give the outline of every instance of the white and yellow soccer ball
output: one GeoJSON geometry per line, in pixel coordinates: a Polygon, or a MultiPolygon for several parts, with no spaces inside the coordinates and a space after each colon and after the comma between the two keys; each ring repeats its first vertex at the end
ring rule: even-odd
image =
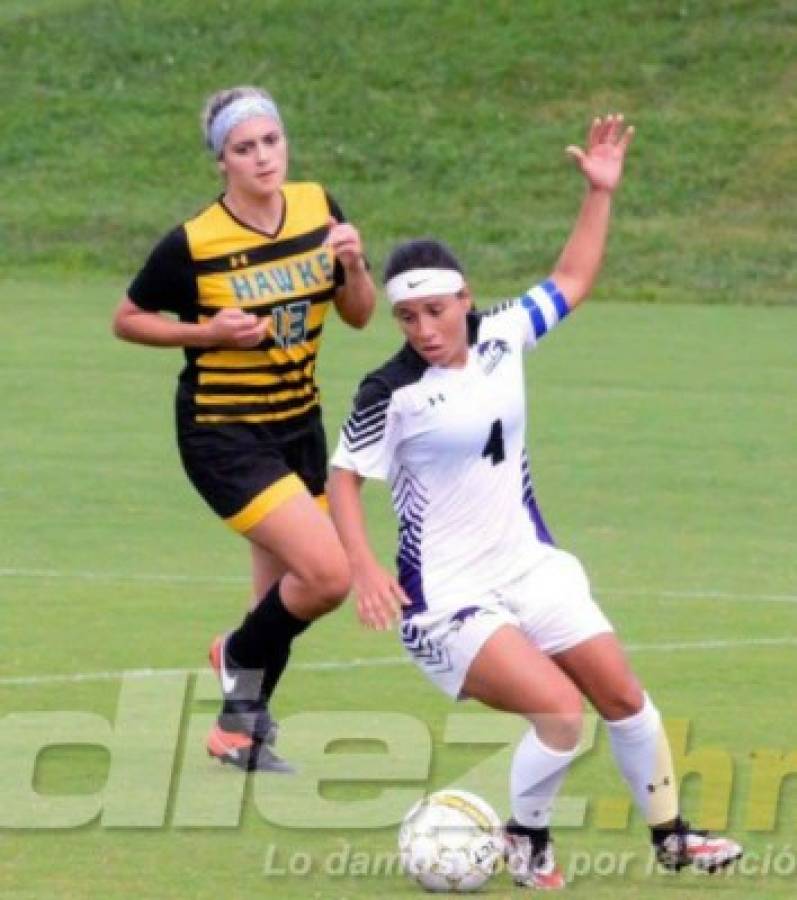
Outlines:
{"type": "Polygon", "coordinates": [[[468,892],[478,890],[502,865],[504,845],[502,823],[490,805],[474,794],[459,790],[443,790],[425,797],[413,806],[404,818],[399,834],[399,848],[402,867],[405,873],[426,890],[437,892],[468,892]]]}

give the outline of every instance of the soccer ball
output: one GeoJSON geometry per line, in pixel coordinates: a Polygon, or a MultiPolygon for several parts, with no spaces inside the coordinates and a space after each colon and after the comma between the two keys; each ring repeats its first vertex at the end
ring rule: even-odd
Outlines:
{"type": "Polygon", "coordinates": [[[501,865],[504,846],[502,824],[496,813],[485,801],[471,793],[458,790],[444,790],[425,797],[413,806],[404,818],[399,835],[399,848],[402,868],[407,875],[428,891],[441,892],[468,892],[478,890],[501,865]]]}

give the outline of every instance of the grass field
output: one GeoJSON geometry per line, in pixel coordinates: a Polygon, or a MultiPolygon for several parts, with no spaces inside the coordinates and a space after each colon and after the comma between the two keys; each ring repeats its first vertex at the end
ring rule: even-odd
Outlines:
{"type": "MultiPolygon", "coordinates": [[[[121,345],[109,336],[110,312],[155,239],[219,192],[216,171],[200,143],[196,117],[204,96],[221,86],[254,81],[278,98],[291,138],[291,177],[323,181],[362,230],[376,272],[393,242],[423,232],[445,237],[461,254],[478,297],[503,297],[548,270],[572,221],[582,188],[562,152],[595,114],[622,109],[637,127],[603,273],[593,299],[529,360],[532,458],[538,497],[557,541],[583,558],[594,587],[666,720],[681,772],[684,812],[699,825],[728,829],[747,846],[747,869],[729,878],[649,873],[644,826],[628,805],[601,729],[566,781],[556,844],[575,896],[594,898],[788,898],[797,894],[797,568],[795,564],[795,297],[795,8],[790,0],[338,0],[5,0],[1,5],[0,281],[4,342],[0,371],[4,395],[0,471],[0,897],[15,900],[412,897],[420,894],[389,866],[399,818],[421,792],[451,784],[482,793],[504,814],[506,758],[517,724],[448,702],[403,658],[395,635],[363,632],[349,607],[317,625],[301,640],[276,700],[283,751],[302,766],[302,777],[246,779],[213,766],[203,754],[204,734],[217,709],[217,688],[203,666],[208,642],[239,617],[247,601],[247,548],[208,513],[180,471],[173,439],[172,392],[180,355],[121,345]],[[616,854],[633,854],[619,873],[616,854]]],[[[321,383],[332,440],[360,376],[396,345],[392,323],[382,309],[373,327],[357,335],[332,322],[321,355],[321,383]]],[[[396,532],[384,489],[368,486],[374,543],[389,564],[396,532]]],[[[486,897],[520,896],[504,874],[490,883],[486,897]]]]}
{"type": "Polygon", "coordinates": [[[201,145],[197,117],[204,96],[224,85],[253,82],[265,84],[280,102],[291,140],[292,177],[323,181],[362,230],[378,265],[395,241],[420,233],[443,234],[463,255],[475,286],[488,295],[508,293],[527,275],[530,259],[548,267],[573,220],[581,182],[562,152],[567,144],[581,141],[592,116],[621,109],[638,128],[611,246],[618,248],[597,296],[630,301],[787,304],[797,296],[793,241],[797,220],[790,198],[797,154],[792,132],[797,110],[794,71],[797,18],[791,0],[440,0],[263,0],[255,5],[245,0],[6,0],[0,7],[0,80],[9,86],[2,103],[0,268],[56,272],[112,271],[130,276],[159,235],[203,206],[219,190],[216,170],[201,145]]]}
{"type": "MultiPolygon", "coordinates": [[[[503,762],[493,757],[517,731],[505,719],[485,725],[476,706],[454,707],[403,660],[395,635],[364,633],[348,607],[303,637],[276,701],[285,750],[324,780],[259,778],[249,784],[205,760],[201,739],[216,707],[216,688],[203,669],[205,645],[240,614],[247,597],[245,548],[206,512],[179,471],[171,429],[171,392],[179,357],[111,341],[106,321],[122,282],[97,279],[78,282],[3,280],[0,289],[17,300],[1,365],[9,405],[0,453],[3,546],[0,565],[4,650],[0,663],[0,711],[0,750],[0,896],[14,900],[41,898],[398,897],[416,895],[401,875],[361,871],[394,848],[397,817],[423,789],[451,784],[475,789],[504,810],[503,762]],[[319,770],[311,757],[321,727],[335,738],[319,770]],[[32,774],[30,749],[43,732],[47,744],[32,774]]],[[[560,828],[557,847],[566,867],[597,853],[633,853],[625,873],[575,877],[571,892],[584,897],[792,897],[796,886],[797,785],[787,777],[776,804],[777,754],[791,753],[786,769],[797,770],[794,666],[797,649],[797,593],[794,578],[794,312],[788,309],[604,304],[586,306],[529,360],[533,429],[530,443],[540,501],[558,541],[582,556],[605,607],[630,649],[632,660],[667,718],[678,756],[688,727],[690,759],[710,780],[688,777],[683,784],[684,810],[700,824],[726,827],[763,858],[756,873],[728,878],[648,875],[644,828],[634,812],[625,824],[624,793],[599,728],[595,746],[574,767],[563,793],[588,800],[585,822],[560,828]]],[[[381,360],[396,341],[389,318],[381,312],[372,331],[356,335],[332,324],[321,362],[330,433],[334,435],[360,372],[381,360]]],[[[391,557],[394,529],[383,490],[368,494],[376,542],[385,561],[391,557]]],[[[520,895],[499,875],[485,893],[495,897],[520,895]]]]}

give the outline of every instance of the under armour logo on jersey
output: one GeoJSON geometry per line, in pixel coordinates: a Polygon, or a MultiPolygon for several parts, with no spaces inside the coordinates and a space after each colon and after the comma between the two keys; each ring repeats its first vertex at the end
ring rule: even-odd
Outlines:
{"type": "Polygon", "coordinates": [[[441,403],[445,401],[446,397],[442,392],[438,392],[436,395],[430,396],[427,399],[430,405],[430,406],[434,407],[437,403],[441,403]]]}
{"type": "Polygon", "coordinates": [[[477,348],[480,364],[485,374],[490,374],[496,367],[504,356],[511,352],[508,342],[502,339],[495,338],[480,343],[477,348]]]}
{"type": "Polygon", "coordinates": [[[248,266],[248,256],[244,253],[235,255],[231,255],[229,259],[230,269],[241,268],[248,266]]]}

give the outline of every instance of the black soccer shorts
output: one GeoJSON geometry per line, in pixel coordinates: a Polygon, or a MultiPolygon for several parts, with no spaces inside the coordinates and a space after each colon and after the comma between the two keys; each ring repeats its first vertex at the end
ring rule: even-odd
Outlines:
{"type": "Polygon", "coordinates": [[[303,417],[300,423],[237,423],[206,425],[196,423],[191,415],[181,412],[178,404],[178,445],[183,466],[191,482],[208,505],[236,531],[244,533],[287,500],[307,490],[322,508],[326,508],[325,487],[327,472],[327,451],[325,435],[319,409],[303,417]]]}

